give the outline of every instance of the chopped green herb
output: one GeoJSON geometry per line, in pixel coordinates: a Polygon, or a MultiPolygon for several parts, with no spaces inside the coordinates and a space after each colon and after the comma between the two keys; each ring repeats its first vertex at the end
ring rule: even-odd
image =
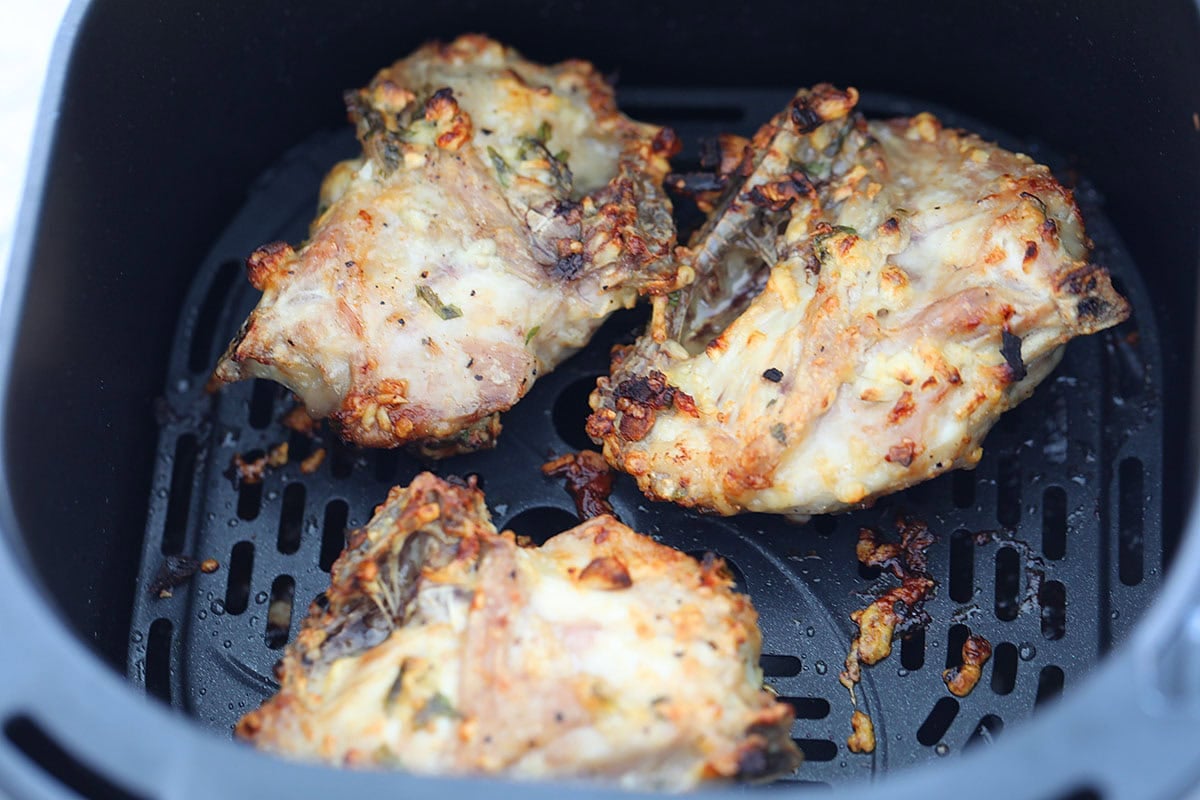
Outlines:
{"type": "Polygon", "coordinates": [[[458,306],[445,304],[433,289],[425,284],[421,284],[416,287],[416,292],[419,298],[444,320],[454,319],[462,316],[462,311],[458,306]]]}
{"type": "Polygon", "coordinates": [[[782,445],[786,446],[787,442],[786,430],[784,425],[782,422],[773,424],[770,430],[772,436],[782,445]]]}
{"type": "Polygon", "coordinates": [[[430,698],[414,716],[414,723],[419,727],[423,727],[437,717],[459,718],[459,714],[450,701],[443,693],[437,692],[430,698]]]}
{"type": "Polygon", "coordinates": [[[552,125],[547,121],[543,121],[540,125],[535,134],[535,138],[540,142],[544,144],[548,142],[552,134],[552,125]]]}
{"type": "Polygon", "coordinates": [[[835,232],[843,233],[853,235],[858,235],[858,231],[853,227],[842,225],[833,226],[834,233],[835,232]]]}
{"type": "Polygon", "coordinates": [[[384,700],[384,708],[385,712],[390,712],[395,706],[403,692],[403,685],[407,663],[407,658],[399,668],[398,673],[384,700]]]}
{"type": "Polygon", "coordinates": [[[566,164],[569,160],[571,154],[569,150],[564,148],[558,151],[553,157],[556,161],[566,164]]]}
{"type": "Polygon", "coordinates": [[[669,294],[667,299],[669,308],[674,309],[678,307],[680,303],[680,292],[673,292],[669,294]]]}
{"type": "Polygon", "coordinates": [[[502,186],[506,188],[510,185],[510,177],[512,173],[512,169],[502,156],[491,146],[487,146],[487,152],[497,174],[497,177],[502,186]]]}
{"type": "Polygon", "coordinates": [[[526,333],[525,339],[525,344],[528,345],[533,338],[538,334],[540,330],[540,326],[535,326],[526,333]]]}

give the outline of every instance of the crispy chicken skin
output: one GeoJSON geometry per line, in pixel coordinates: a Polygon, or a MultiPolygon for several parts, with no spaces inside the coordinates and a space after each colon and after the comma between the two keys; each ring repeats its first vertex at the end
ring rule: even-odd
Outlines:
{"type": "Polygon", "coordinates": [[[496,533],[480,492],[423,473],[408,488],[393,488],[366,527],[352,534],[333,570],[326,604],[315,604],[279,666],[280,692],[240,721],[236,734],[265,750],[307,760],[356,767],[394,768],[423,773],[499,774],[519,778],[587,779],[638,789],[683,790],[712,779],[762,780],[795,769],[801,757],[789,735],[793,711],[762,688],[759,633],[750,600],[731,589],[731,579],[719,558],[700,562],[638,534],[608,516],[596,517],[535,547],[520,547],[511,532],[496,533]]]}
{"type": "Polygon", "coordinates": [[[674,228],[662,181],[678,143],[671,131],[632,121],[618,112],[612,90],[590,64],[576,60],[544,67],[483,36],[463,36],[448,44],[429,44],[377,74],[368,86],[345,96],[364,154],[334,167],[322,184],[319,211],[305,244],[268,243],[248,258],[249,279],[263,296],[215,368],[213,385],[259,376],[276,380],[296,392],[314,417],[331,417],[345,439],[364,446],[391,447],[415,442],[434,456],[490,446],[499,430],[497,414],[512,407],[539,377],[582,346],[611,311],[633,305],[640,292],[664,292],[674,287],[674,228]]]}
{"type": "Polygon", "coordinates": [[[1090,244],[1071,194],[1044,167],[965,132],[946,129],[932,115],[867,123],[855,110],[857,92],[823,85],[799,92],[787,109],[762,128],[722,177],[727,184],[709,219],[683,254],[684,268],[694,270],[696,282],[673,296],[656,299],[650,329],[633,347],[615,354],[613,370],[592,395],[589,431],[613,465],[632,474],[648,496],[728,514],[749,511],[810,515],[848,509],[954,468],[971,468],[980,460],[982,439],[1001,413],[1025,399],[1056,365],[1068,339],[1116,325],[1130,313],[1103,268],[1088,262],[1090,244]]]}

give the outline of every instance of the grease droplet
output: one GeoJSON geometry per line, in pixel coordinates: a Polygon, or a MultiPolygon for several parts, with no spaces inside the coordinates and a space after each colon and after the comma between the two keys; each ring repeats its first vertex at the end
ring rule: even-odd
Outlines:
{"type": "Polygon", "coordinates": [[[262,591],[255,595],[255,602],[259,604],[265,603],[268,598],[268,592],[262,591]]]}
{"type": "Polygon", "coordinates": [[[143,639],[143,634],[138,631],[134,631],[131,635],[132,642],[137,643],[141,642],[143,639]]]}
{"type": "Polygon", "coordinates": [[[817,674],[822,675],[826,674],[827,670],[827,666],[825,662],[819,660],[815,662],[814,667],[817,674]]]}
{"type": "Polygon", "coordinates": [[[1026,641],[1019,646],[1018,654],[1021,659],[1025,661],[1030,661],[1036,656],[1037,652],[1035,647],[1026,641]]]}
{"type": "Polygon", "coordinates": [[[210,604],[210,609],[213,614],[217,616],[223,615],[225,612],[225,608],[224,604],[221,600],[217,599],[210,604]]]}
{"type": "Polygon", "coordinates": [[[950,749],[948,745],[942,742],[935,745],[935,753],[939,756],[944,756],[948,754],[950,749]]]}

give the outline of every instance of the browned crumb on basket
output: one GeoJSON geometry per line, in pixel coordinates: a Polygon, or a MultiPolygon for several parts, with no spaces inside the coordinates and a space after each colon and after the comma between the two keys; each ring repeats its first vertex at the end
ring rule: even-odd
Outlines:
{"type": "Polygon", "coordinates": [[[268,452],[266,458],[267,466],[274,468],[282,467],[288,463],[289,455],[289,444],[285,441],[271,448],[268,452]]]}
{"type": "Polygon", "coordinates": [[[312,474],[316,472],[324,461],[326,456],[326,452],[325,448],[319,448],[300,462],[300,468],[301,472],[306,475],[312,474]]]}
{"type": "Polygon", "coordinates": [[[585,520],[605,514],[617,517],[608,499],[613,487],[613,472],[602,455],[593,451],[585,450],[578,453],[569,453],[543,464],[542,471],[546,476],[565,478],[567,492],[572,496],[581,519],[585,520]]]}
{"type": "Polygon", "coordinates": [[[286,428],[299,433],[310,436],[316,435],[320,426],[320,421],[311,418],[303,404],[298,401],[280,420],[281,424],[286,428]]]}
{"type": "Polygon", "coordinates": [[[245,485],[249,485],[261,483],[265,476],[268,469],[277,469],[287,465],[289,458],[289,443],[285,441],[269,447],[266,453],[259,455],[249,460],[241,453],[234,453],[229,471],[225,473],[233,481],[235,488],[245,485]]]}
{"type": "Polygon", "coordinates": [[[201,562],[199,568],[202,573],[207,574],[211,574],[215,572],[219,569],[219,562],[215,559],[209,558],[201,562]]]}
{"type": "Polygon", "coordinates": [[[970,694],[980,679],[983,665],[989,660],[992,650],[990,642],[981,635],[971,634],[963,644],[961,653],[963,662],[961,666],[949,668],[943,671],[942,677],[950,693],[958,697],[964,697],[970,694]]]}
{"type": "Polygon", "coordinates": [[[899,625],[920,620],[920,606],[937,583],[928,575],[926,551],[935,539],[924,522],[900,515],[895,523],[901,538],[899,542],[883,542],[879,532],[868,528],[861,528],[855,554],[862,565],[883,567],[900,580],[900,584],[888,589],[866,606],[851,613],[850,618],[858,627],[858,635],[854,637],[838,680],[850,691],[852,701],[856,707],[852,721],[853,732],[848,742],[852,752],[872,753],[874,746],[874,736],[869,717],[857,707],[855,688],[861,678],[861,664],[873,665],[891,655],[893,638],[899,625]]]}
{"type": "Polygon", "coordinates": [[[267,465],[268,458],[265,454],[251,460],[246,460],[242,453],[235,453],[232,460],[232,467],[235,484],[239,486],[246,484],[256,484],[262,481],[267,465]]]}
{"type": "Polygon", "coordinates": [[[847,740],[848,749],[854,753],[872,753],[875,748],[875,734],[872,720],[867,714],[857,708],[853,713],[851,720],[852,728],[852,733],[847,740]]]}
{"type": "Polygon", "coordinates": [[[173,589],[183,584],[192,577],[201,566],[200,562],[195,559],[185,556],[172,555],[165,557],[148,588],[149,594],[160,599],[166,599],[173,596],[173,589]]]}

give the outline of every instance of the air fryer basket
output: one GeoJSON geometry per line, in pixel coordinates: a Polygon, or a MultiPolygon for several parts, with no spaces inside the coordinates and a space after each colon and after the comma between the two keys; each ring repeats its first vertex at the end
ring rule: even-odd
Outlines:
{"type": "Polygon", "coordinates": [[[619,101],[631,115],[674,126],[688,146],[678,165],[686,168],[700,137],[728,129],[746,133],[784,104],[795,86],[826,79],[865,88],[863,108],[875,116],[929,109],[1049,164],[1075,188],[1097,251],[1135,307],[1131,323],[1071,344],[1060,369],[990,434],[978,470],[945,476],[863,511],[798,525],[760,514],[724,520],[648,502],[622,477],[612,500],[622,520],[684,551],[725,555],[761,613],[766,679],[798,709],[794,734],[809,760],[782,788],[847,783],[851,792],[937,790],[981,785],[1026,796],[1167,796],[1200,777],[1200,624],[1194,621],[1200,537],[1189,535],[1175,556],[1192,487],[1185,469],[1200,180],[1196,9],[1179,3],[1152,20],[1128,20],[1126,9],[1016,7],[949,14],[871,8],[726,10],[606,8],[603,15],[547,3],[514,9],[408,9],[385,36],[387,8],[344,14],[297,4],[285,12],[211,6],[131,17],[100,1],[73,9],[46,104],[43,135],[4,301],[6,391],[0,626],[13,655],[0,661],[0,793],[126,797],[296,794],[510,792],[532,797],[561,789],[332,771],[266,759],[228,742],[231,723],[272,691],[271,666],[312,598],[323,589],[346,528],[363,523],[389,487],[424,469],[480,476],[497,524],[541,535],[573,523],[573,504],[561,485],[537,470],[546,457],[589,445],[582,431],[588,389],[606,368],[608,347],[638,331],[644,311],[618,313],[587,349],[545,378],[506,419],[499,449],[426,466],[400,453],[362,452],[330,441],[327,461],[311,475],[298,467],[309,442],[278,424],[291,401],[270,382],[244,383],[207,396],[202,385],[216,355],[255,300],[239,260],[262,241],[302,239],[322,172],[357,147],[337,108],[338,93],[426,38],[483,29],[544,61],[577,55],[621,71],[619,101]],[[858,568],[853,551],[859,525],[889,530],[898,511],[923,519],[937,535],[929,568],[938,585],[926,625],[907,632],[889,659],[866,671],[859,697],[875,720],[879,745],[872,756],[848,753],[850,699],[836,677],[853,631],[847,615],[884,579],[858,568]],[[951,698],[939,678],[970,629],[996,647],[979,686],[966,699],[951,698]],[[253,486],[230,481],[231,459],[290,440],[292,461],[253,486]],[[180,554],[221,563],[160,598],[149,588],[164,558],[180,554]],[[284,46],[303,39],[303,59],[284,46]]]}

